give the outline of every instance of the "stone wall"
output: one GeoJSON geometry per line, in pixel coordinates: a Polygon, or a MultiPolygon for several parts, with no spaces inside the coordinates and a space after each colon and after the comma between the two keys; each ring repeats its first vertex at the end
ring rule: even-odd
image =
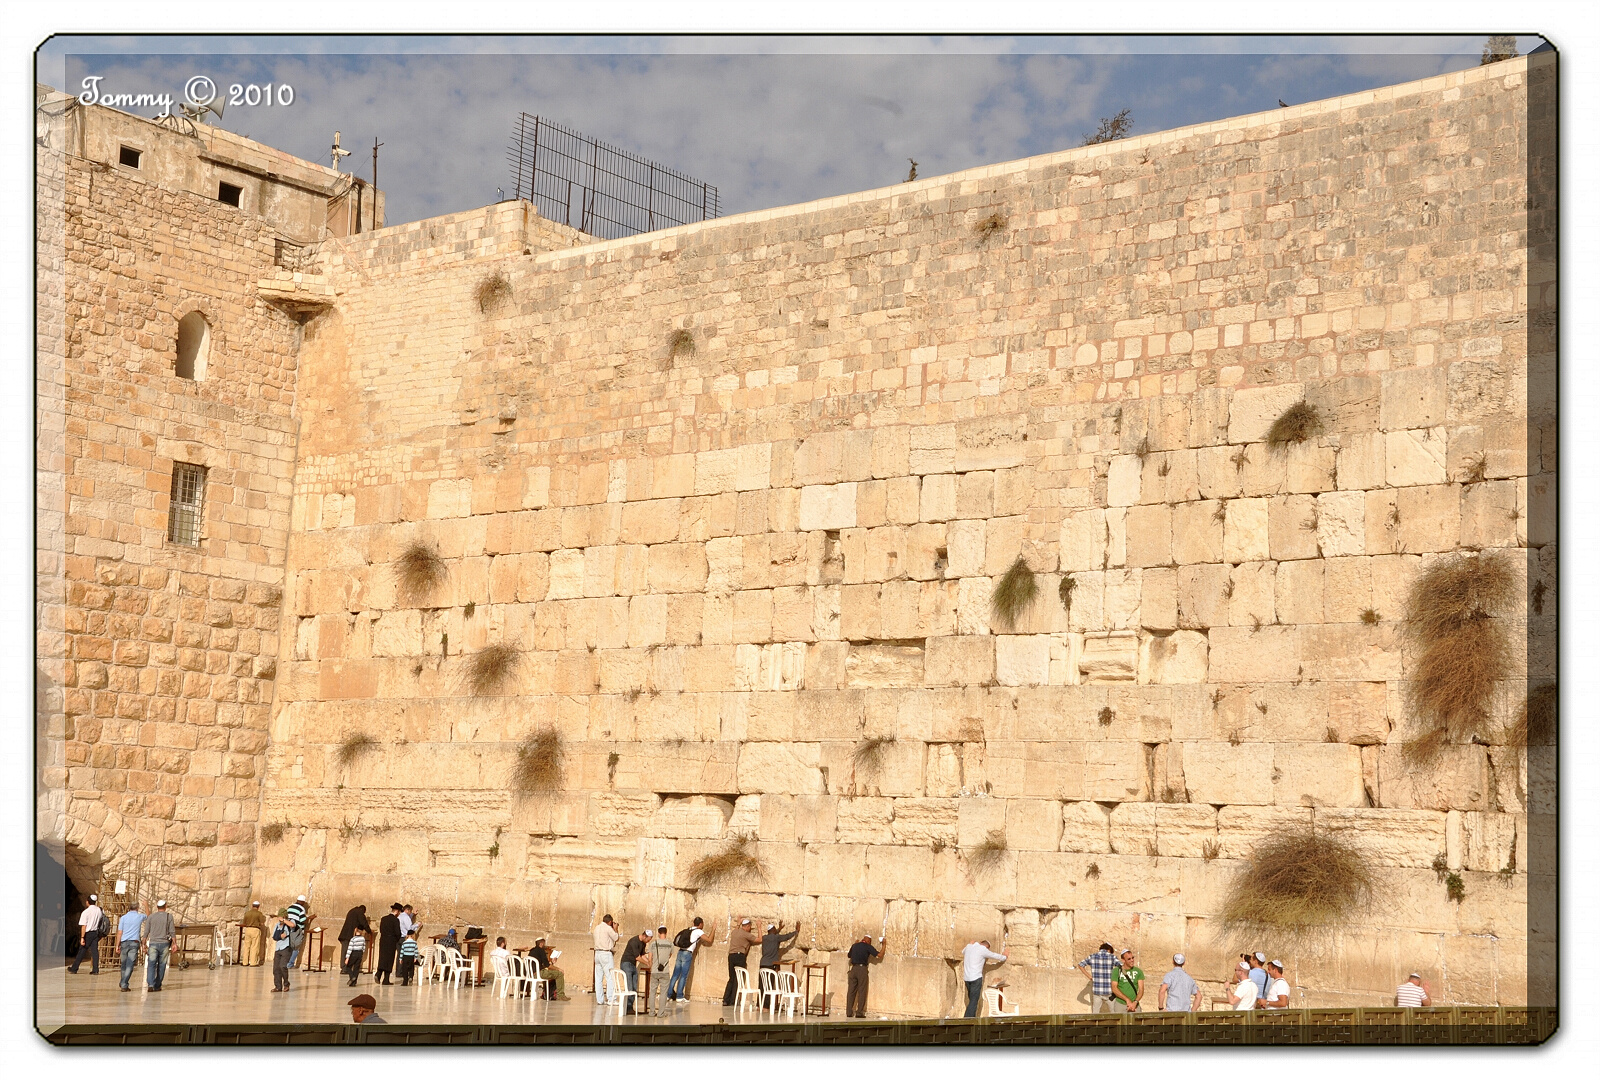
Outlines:
{"type": "MultiPolygon", "coordinates": [[[[738,916],[799,922],[803,954],[832,963],[835,1008],[842,1002],[844,944],[864,932],[889,939],[873,990],[873,1013],[941,1015],[957,1003],[950,957],[976,935],[1011,946],[1011,995],[1032,1012],[1087,1007],[1077,962],[1103,939],[1135,945],[1157,975],[1174,950],[1214,989],[1236,947],[1213,932],[1221,891],[1261,836],[1311,822],[1365,847],[1384,882],[1372,917],[1329,947],[1286,955],[1298,1004],[1379,1003],[1415,968],[1451,1003],[1526,1000],[1527,802],[1553,782],[1501,737],[1449,746],[1438,768],[1410,770],[1399,759],[1408,660],[1398,626],[1407,585],[1433,558],[1463,546],[1509,549],[1530,591],[1554,598],[1554,398],[1529,396],[1530,372],[1552,371],[1550,345],[1529,357],[1527,79],[1555,77],[1536,57],[1345,98],[611,242],[524,247],[517,205],[383,232],[366,242],[412,252],[373,270],[352,246],[317,269],[335,304],[306,326],[284,631],[260,819],[286,828],[259,852],[254,888],[272,904],[309,888],[330,923],[351,904],[416,903],[424,922],[554,934],[583,980],[591,922],[611,911],[627,932],[702,915],[720,941],[738,916]],[[549,724],[565,742],[558,790],[517,795],[510,782],[521,739],[549,724]],[[690,890],[694,862],[739,836],[757,837],[762,878],[690,890]],[[443,556],[447,581],[420,599],[398,594],[396,560],[419,540],[443,556]],[[1303,398],[1326,418],[1320,437],[1279,450],[1263,441],[1274,418],[1303,398]],[[468,689],[472,656],[499,642],[522,657],[510,684],[480,697],[468,689]],[[1012,626],[991,615],[996,583],[1020,556],[1039,590],[1012,626]],[[1466,899],[1451,903],[1433,867],[1439,856],[1464,879],[1466,899]],[[486,307],[478,287],[498,272],[512,296],[486,307]]],[[[1496,733],[1523,700],[1523,677],[1554,676],[1554,651],[1534,649],[1497,700],[1496,733]]],[[[693,994],[720,994],[724,953],[710,946],[693,994]]],[[[1512,623],[1532,641],[1555,617],[1547,600],[1512,623]]]]}
{"type": "Polygon", "coordinates": [[[131,139],[170,136],[149,122],[47,96],[40,164],[40,256],[44,288],[40,297],[39,733],[39,839],[66,847],[67,866],[85,892],[100,871],[159,850],[176,886],[193,893],[198,906],[182,910],[202,919],[234,917],[247,905],[278,632],[295,449],[294,386],[300,325],[255,296],[255,283],[274,267],[276,233],[272,221],[159,182],[158,170],[136,171],[114,165],[119,128],[131,139]],[[167,542],[168,505],[175,460],[208,468],[201,544],[195,549],[167,542]],[[198,309],[210,323],[209,361],[199,382],[174,376],[178,320],[198,309]],[[102,135],[112,160],[86,157],[74,134],[86,126],[102,135]]]}

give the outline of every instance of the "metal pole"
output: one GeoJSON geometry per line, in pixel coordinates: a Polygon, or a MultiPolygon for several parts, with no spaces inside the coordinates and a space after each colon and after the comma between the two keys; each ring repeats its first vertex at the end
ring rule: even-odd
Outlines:
{"type": "MultiPolygon", "coordinates": [[[[530,182],[530,193],[529,200],[537,205],[537,159],[539,144],[539,133],[540,117],[535,115],[533,155],[530,164],[529,178],[530,182]]],[[[524,131],[526,114],[524,112],[524,131]]]]}
{"type": "Polygon", "coordinates": [[[373,205],[372,221],[374,229],[381,227],[378,217],[377,195],[378,191],[378,148],[382,145],[375,136],[373,151],[373,177],[372,181],[373,197],[373,205]]]}
{"type": "Polygon", "coordinates": [[[708,185],[702,181],[702,202],[701,206],[702,216],[702,221],[706,220],[706,206],[708,185]]]}

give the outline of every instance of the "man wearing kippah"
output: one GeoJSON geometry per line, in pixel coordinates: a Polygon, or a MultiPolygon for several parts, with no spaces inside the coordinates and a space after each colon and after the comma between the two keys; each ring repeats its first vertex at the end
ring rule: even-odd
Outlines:
{"type": "Polygon", "coordinates": [[[146,974],[148,992],[160,992],[169,963],[169,952],[175,938],[176,930],[175,920],[167,909],[167,900],[157,900],[156,911],[145,921],[144,930],[148,960],[146,974]]]}
{"type": "Polygon", "coordinates": [[[1158,989],[1158,1011],[1186,1012],[1199,1011],[1200,991],[1196,982],[1184,970],[1185,956],[1181,952],[1172,956],[1174,967],[1163,979],[1158,989]]]}
{"type": "Polygon", "coordinates": [[[1289,1007],[1289,1000],[1291,993],[1287,980],[1283,978],[1283,965],[1281,960],[1272,960],[1267,966],[1269,984],[1266,993],[1258,1002],[1257,1008],[1268,1009],[1285,1009],[1289,1007]]]}

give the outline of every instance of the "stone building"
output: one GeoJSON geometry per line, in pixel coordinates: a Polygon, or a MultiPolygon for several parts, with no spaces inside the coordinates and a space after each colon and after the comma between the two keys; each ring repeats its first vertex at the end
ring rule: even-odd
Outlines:
{"type": "MultiPolygon", "coordinates": [[[[1103,940],[1135,946],[1154,973],[1174,950],[1214,989],[1237,946],[1216,925],[1222,895],[1262,838],[1309,827],[1359,846],[1381,884],[1363,924],[1286,956],[1299,1005],[1380,1003],[1415,968],[1451,1003],[1552,1000],[1554,762],[1506,736],[1526,696],[1555,677],[1554,188],[1540,134],[1553,119],[1555,64],[1549,53],[1366,93],[603,243],[540,219],[521,201],[323,241],[291,268],[276,264],[276,221],[67,152],[62,478],[40,562],[62,585],[44,606],[41,662],[60,679],[41,779],[41,834],[105,864],[154,844],[187,852],[204,905],[220,914],[309,891],[319,911],[408,900],[428,925],[470,924],[587,953],[587,928],[608,911],[629,931],[703,916],[719,943],[739,916],[801,925],[797,956],[829,963],[837,999],[849,939],[887,936],[871,1008],[884,1014],[945,1015],[957,1004],[951,958],[975,936],[1010,945],[1009,994],[1030,1012],[1086,1009],[1078,961],[1103,940]],[[1485,734],[1451,741],[1426,768],[1408,762],[1406,596],[1420,572],[1459,549],[1505,551],[1522,600],[1500,615],[1517,646],[1485,734]],[[174,468],[206,467],[199,549],[170,542],[174,468]],[[181,318],[194,308],[211,327],[203,380],[175,377],[181,318]],[[1304,401],[1321,426],[1305,441],[1268,445],[1273,422],[1304,401]],[[707,855],[754,855],[740,875],[707,878],[707,855]],[[994,599],[1007,576],[1036,588],[1014,611],[994,599]]],[[[301,161],[277,212],[313,216],[338,179],[301,161]]],[[[720,995],[724,952],[714,943],[701,959],[693,996],[720,995]]]]}

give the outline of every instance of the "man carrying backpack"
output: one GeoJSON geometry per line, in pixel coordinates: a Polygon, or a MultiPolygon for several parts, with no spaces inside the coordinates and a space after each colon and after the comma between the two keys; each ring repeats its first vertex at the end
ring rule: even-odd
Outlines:
{"type": "Polygon", "coordinates": [[[668,988],[668,999],[680,1003],[687,1003],[687,984],[695,954],[702,943],[711,940],[703,928],[703,918],[695,917],[692,927],[681,930],[674,940],[674,945],[678,950],[673,972],[668,988]]]}
{"type": "Polygon", "coordinates": [[[97,895],[91,894],[89,898],[90,902],[80,916],[81,944],[74,961],[69,970],[74,974],[78,973],[82,961],[87,954],[92,960],[91,974],[97,975],[99,971],[99,943],[102,937],[110,931],[109,919],[98,903],[97,895]]]}

